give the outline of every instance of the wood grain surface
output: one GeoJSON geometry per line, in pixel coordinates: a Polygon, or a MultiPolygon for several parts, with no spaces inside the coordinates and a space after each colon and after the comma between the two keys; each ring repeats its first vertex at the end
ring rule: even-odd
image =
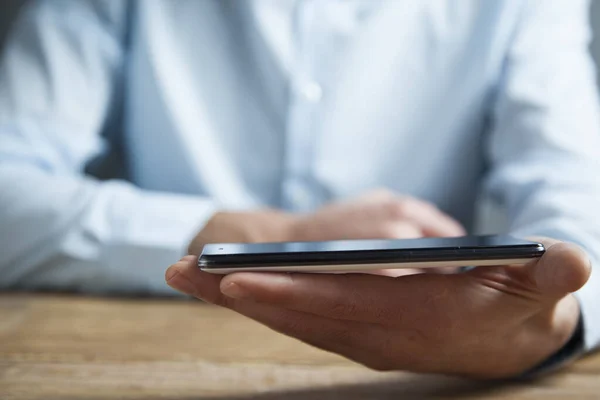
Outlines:
{"type": "Polygon", "coordinates": [[[489,384],[452,378],[401,373],[378,373],[353,364],[337,356],[317,350],[274,332],[226,310],[189,300],[114,299],[43,295],[0,294],[0,400],[25,399],[138,399],[155,400],[229,399],[368,399],[488,398],[493,399],[600,399],[600,357],[587,357],[560,373],[537,381],[515,384],[489,384]]]}

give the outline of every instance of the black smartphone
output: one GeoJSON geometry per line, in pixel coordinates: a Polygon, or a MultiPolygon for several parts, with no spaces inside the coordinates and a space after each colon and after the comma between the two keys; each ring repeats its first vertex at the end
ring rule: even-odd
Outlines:
{"type": "Polygon", "coordinates": [[[206,244],[198,260],[199,268],[209,273],[224,274],[243,271],[312,272],[357,272],[378,269],[480,266],[515,264],[523,264],[542,256],[545,251],[543,244],[515,238],[507,235],[495,235],[491,236],[470,236],[451,238],[434,238],[387,240],[353,240],[314,242],[295,242],[246,244],[238,243],[206,244]]]}

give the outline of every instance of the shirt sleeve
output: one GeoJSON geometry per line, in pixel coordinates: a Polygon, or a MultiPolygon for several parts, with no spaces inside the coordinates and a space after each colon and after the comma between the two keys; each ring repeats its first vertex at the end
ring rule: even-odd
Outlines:
{"type": "Polygon", "coordinates": [[[0,65],[0,208],[0,288],[75,290],[90,292],[126,292],[173,293],[164,282],[164,269],[184,254],[188,242],[214,211],[209,198],[144,191],[124,181],[98,181],[84,175],[85,163],[102,151],[104,144],[100,134],[110,106],[116,80],[125,57],[124,38],[127,12],[126,1],[55,0],[32,2],[23,12],[8,40],[0,65]]]}
{"type": "Polygon", "coordinates": [[[588,20],[589,4],[587,0],[556,0],[542,1],[524,1],[520,18],[506,56],[502,80],[495,100],[492,122],[493,129],[487,144],[490,168],[487,190],[504,204],[508,212],[511,231],[518,236],[541,235],[577,243],[586,249],[592,260],[592,275],[590,280],[576,295],[580,303],[583,326],[584,350],[592,350],[600,343],[600,204],[600,123],[594,64],[588,50],[591,34],[588,20]]]}

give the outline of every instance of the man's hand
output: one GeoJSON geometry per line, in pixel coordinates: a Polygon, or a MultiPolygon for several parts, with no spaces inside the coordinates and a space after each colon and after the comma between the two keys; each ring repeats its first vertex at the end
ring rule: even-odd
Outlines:
{"type": "Polygon", "coordinates": [[[276,211],[239,212],[235,213],[220,212],[214,215],[189,246],[189,253],[198,255],[206,243],[247,242],[311,241],[350,239],[380,239],[411,238],[433,236],[460,236],[466,233],[459,223],[430,204],[420,200],[403,196],[397,196],[386,190],[378,190],[350,201],[330,204],[311,214],[298,216],[276,211]]]}
{"type": "Polygon", "coordinates": [[[542,238],[548,250],[543,257],[526,265],[498,267],[480,267],[462,275],[420,274],[396,278],[361,274],[335,275],[313,274],[237,273],[223,278],[198,271],[194,259],[188,257],[170,267],[166,274],[167,281],[173,288],[211,303],[226,307],[262,323],[275,330],[325,350],[334,352],[377,370],[399,370],[451,374],[482,378],[499,378],[515,376],[536,365],[564,345],[574,331],[579,313],[577,300],[570,294],[583,286],[590,274],[590,265],[586,254],[574,245],[542,238]]]}
{"type": "Polygon", "coordinates": [[[461,236],[465,234],[464,228],[456,221],[433,205],[422,200],[406,196],[396,195],[387,190],[378,190],[346,202],[333,203],[318,210],[314,213],[298,219],[292,227],[291,234],[294,240],[301,241],[315,241],[357,239],[381,239],[461,236]]]}

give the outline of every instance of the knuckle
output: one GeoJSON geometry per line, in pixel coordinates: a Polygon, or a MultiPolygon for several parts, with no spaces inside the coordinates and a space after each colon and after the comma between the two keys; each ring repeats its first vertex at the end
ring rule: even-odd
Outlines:
{"type": "Polygon", "coordinates": [[[221,294],[219,294],[211,298],[207,298],[206,300],[218,306],[233,310],[237,309],[236,308],[236,301],[233,299],[221,294]]]}
{"type": "Polygon", "coordinates": [[[359,313],[359,309],[356,303],[352,302],[347,303],[341,302],[337,302],[332,305],[331,311],[332,315],[337,315],[346,317],[351,319],[356,318],[359,313]]]}
{"type": "Polygon", "coordinates": [[[347,320],[363,320],[366,312],[371,313],[371,311],[367,305],[370,304],[364,293],[359,290],[346,287],[344,291],[333,297],[329,305],[329,314],[335,318],[339,318],[340,317],[347,320]]]}

